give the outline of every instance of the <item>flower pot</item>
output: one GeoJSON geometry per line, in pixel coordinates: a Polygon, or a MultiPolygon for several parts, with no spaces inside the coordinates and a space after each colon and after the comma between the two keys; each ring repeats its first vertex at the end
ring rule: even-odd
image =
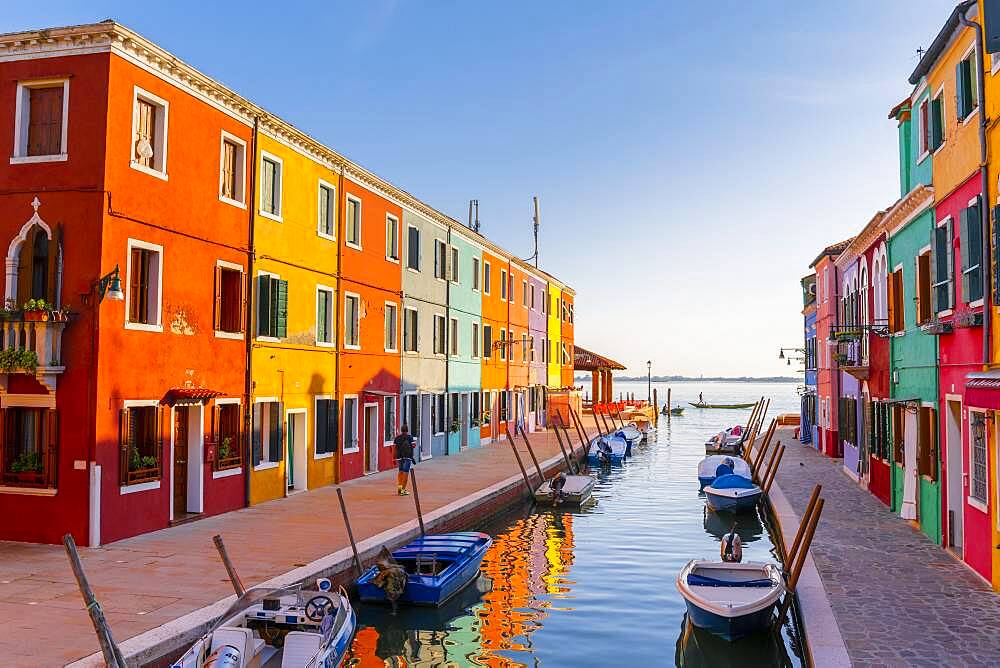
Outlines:
{"type": "Polygon", "coordinates": [[[46,321],[50,318],[48,312],[35,310],[33,311],[24,311],[24,317],[25,321],[46,321]]]}

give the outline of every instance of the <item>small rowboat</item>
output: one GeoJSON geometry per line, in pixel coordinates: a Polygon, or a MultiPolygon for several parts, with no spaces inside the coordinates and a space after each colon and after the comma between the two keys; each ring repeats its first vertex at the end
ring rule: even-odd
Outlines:
{"type": "Polygon", "coordinates": [[[573,475],[566,475],[565,484],[559,492],[553,495],[552,482],[558,478],[553,478],[540,485],[534,493],[534,497],[537,502],[555,505],[559,504],[580,505],[586,502],[590,498],[596,481],[592,476],[573,475]]]}
{"type": "Polygon", "coordinates": [[[718,434],[706,441],[706,454],[722,454],[726,453],[739,454],[739,450],[745,436],[744,429],[737,425],[718,434]]]}
{"type": "Polygon", "coordinates": [[[770,628],[773,618],[773,608],[785,591],[785,586],[779,570],[774,564],[754,563],[727,563],[692,560],[679,573],[676,582],[677,588],[685,600],[689,618],[694,625],[731,641],[770,628]]]}
{"type": "MultiPolygon", "coordinates": [[[[421,537],[391,553],[392,557],[407,572],[407,584],[398,601],[414,605],[440,606],[478,577],[480,564],[493,539],[489,535],[477,532],[454,532],[421,537]]],[[[385,592],[373,582],[379,570],[373,566],[360,577],[357,582],[359,597],[366,602],[389,602],[385,592]]]]}
{"type": "Polygon", "coordinates": [[[746,477],[734,474],[717,477],[711,485],[704,487],[707,505],[714,510],[739,510],[754,507],[763,494],[762,490],[746,477]]]}
{"type": "Polygon", "coordinates": [[[628,446],[627,442],[622,438],[613,435],[609,437],[599,436],[592,439],[588,452],[588,463],[593,466],[600,466],[605,463],[616,464],[620,464],[625,460],[628,446]],[[603,456],[601,453],[602,449],[607,451],[603,456]],[[602,442],[606,448],[600,448],[602,442]]]}
{"type": "Polygon", "coordinates": [[[711,485],[717,478],[716,474],[717,468],[726,461],[732,461],[734,474],[750,479],[751,475],[749,464],[744,460],[738,457],[727,455],[708,455],[698,464],[698,477],[701,488],[711,485]]]}
{"type": "Polygon", "coordinates": [[[712,404],[700,402],[689,402],[690,405],[697,408],[710,409],[742,409],[751,408],[755,406],[757,402],[732,404],[712,404]]]}

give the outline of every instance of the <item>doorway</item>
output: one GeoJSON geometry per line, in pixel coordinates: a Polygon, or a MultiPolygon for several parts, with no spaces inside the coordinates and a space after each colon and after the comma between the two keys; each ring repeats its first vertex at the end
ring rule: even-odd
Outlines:
{"type": "Polygon", "coordinates": [[[172,490],[170,511],[171,521],[182,520],[190,515],[203,512],[203,425],[202,420],[203,408],[200,404],[175,406],[172,411],[173,420],[172,457],[172,490]]]}
{"type": "Polygon", "coordinates": [[[900,515],[903,519],[912,520],[917,520],[918,467],[917,462],[917,444],[918,434],[917,415],[918,409],[907,406],[904,410],[904,427],[903,488],[903,492],[900,515]]]}
{"type": "Polygon", "coordinates": [[[420,445],[420,453],[421,459],[428,459],[432,457],[432,434],[431,409],[432,395],[428,394],[420,394],[420,412],[419,423],[420,445]]]}
{"type": "Polygon", "coordinates": [[[380,439],[380,426],[378,418],[378,405],[375,403],[366,403],[364,409],[364,438],[363,436],[365,471],[366,474],[374,473],[378,471],[378,446],[380,439]]]}
{"type": "Polygon", "coordinates": [[[184,517],[187,513],[188,479],[188,473],[187,469],[189,432],[188,428],[189,416],[189,408],[185,406],[174,407],[174,433],[173,484],[173,517],[176,519],[184,517]]]}
{"type": "Polygon", "coordinates": [[[306,445],[307,435],[306,414],[304,409],[286,411],[287,431],[285,458],[286,484],[288,491],[303,491],[307,489],[307,468],[306,445]]]}
{"type": "Polygon", "coordinates": [[[964,516],[963,499],[963,452],[961,426],[962,403],[958,401],[947,400],[947,404],[945,432],[947,496],[948,545],[961,559],[963,551],[964,516]]]}
{"type": "Polygon", "coordinates": [[[460,449],[466,449],[469,445],[470,411],[470,396],[467,392],[460,394],[460,449]]]}

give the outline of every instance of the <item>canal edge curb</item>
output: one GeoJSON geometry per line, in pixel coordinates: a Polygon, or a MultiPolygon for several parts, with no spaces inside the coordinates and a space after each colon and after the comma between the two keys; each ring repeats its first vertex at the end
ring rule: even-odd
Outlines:
{"type": "MultiPolygon", "coordinates": [[[[235,594],[181,616],[161,626],[149,630],[118,643],[128,665],[137,666],[160,660],[193,643],[207,632],[210,627],[236,600],[235,594]]],[[[492,507],[491,515],[515,502],[523,493],[524,481],[521,475],[517,474],[452,502],[425,515],[424,522],[428,531],[448,526],[486,507],[492,507]]],[[[257,587],[282,587],[323,577],[338,579],[353,568],[353,553],[348,546],[314,560],[306,565],[281,574],[252,586],[257,587]]],[[[362,562],[372,560],[384,544],[392,549],[419,536],[419,523],[413,519],[357,542],[358,551],[362,562]]],[[[96,668],[106,665],[100,651],[67,664],[65,668],[96,668]]],[[[545,473],[560,469],[564,462],[561,454],[539,463],[545,473]]]]}
{"type": "MultiPolygon", "coordinates": [[[[811,553],[807,553],[799,580],[796,587],[796,597],[799,611],[805,630],[805,645],[811,665],[826,667],[852,666],[848,651],[821,578],[811,553]]],[[[800,519],[776,482],[769,493],[768,498],[781,531],[783,544],[790,545],[794,542],[795,530],[798,526],[800,519]]]]}

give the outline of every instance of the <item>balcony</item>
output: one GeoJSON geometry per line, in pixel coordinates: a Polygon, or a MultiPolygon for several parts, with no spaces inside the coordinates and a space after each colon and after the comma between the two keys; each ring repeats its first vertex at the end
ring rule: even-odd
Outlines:
{"type": "Polygon", "coordinates": [[[61,357],[61,337],[67,322],[66,315],[45,312],[13,313],[0,311],[0,386],[0,392],[6,392],[10,375],[18,373],[32,375],[51,392],[55,392],[58,376],[65,371],[61,357]]]}
{"type": "Polygon", "coordinates": [[[856,325],[844,325],[832,326],[829,338],[829,343],[832,348],[832,357],[837,362],[839,369],[849,374],[859,380],[867,380],[870,374],[869,359],[870,340],[874,336],[885,337],[889,335],[887,321],[876,321],[872,324],[856,325]]]}

